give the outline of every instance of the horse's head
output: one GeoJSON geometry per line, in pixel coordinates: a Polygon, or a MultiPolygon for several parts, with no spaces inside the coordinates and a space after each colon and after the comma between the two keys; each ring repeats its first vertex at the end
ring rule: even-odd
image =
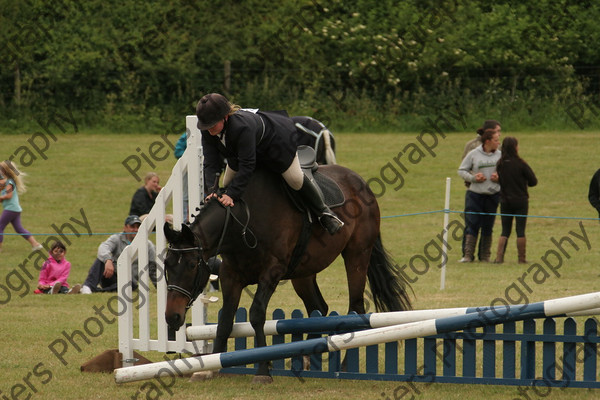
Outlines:
{"type": "Polygon", "coordinates": [[[175,231],[166,223],[164,229],[165,236],[169,244],[164,264],[167,286],[167,301],[165,315],[166,321],[172,329],[177,330],[184,324],[186,311],[207,285],[210,275],[208,266],[202,257],[202,249],[196,236],[187,225],[182,225],[181,231],[175,231]]]}

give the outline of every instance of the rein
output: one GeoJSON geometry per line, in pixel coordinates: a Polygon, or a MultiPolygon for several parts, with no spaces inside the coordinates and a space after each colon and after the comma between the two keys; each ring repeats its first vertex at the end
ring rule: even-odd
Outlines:
{"type": "Polygon", "coordinates": [[[239,200],[244,206],[247,218],[245,223],[241,221],[235,215],[232,211],[232,207],[226,207],[219,203],[222,206],[226,209],[226,216],[225,221],[221,235],[218,243],[217,248],[215,255],[219,254],[219,251],[224,240],[225,235],[228,227],[229,219],[231,216],[242,228],[242,239],[244,243],[248,248],[252,249],[256,248],[257,244],[257,240],[255,234],[248,227],[250,220],[250,211],[248,206],[246,202],[239,200]],[[249,232],[253,239],[253,243],[251,246],[248,242],[246,235],[249,232]]]}

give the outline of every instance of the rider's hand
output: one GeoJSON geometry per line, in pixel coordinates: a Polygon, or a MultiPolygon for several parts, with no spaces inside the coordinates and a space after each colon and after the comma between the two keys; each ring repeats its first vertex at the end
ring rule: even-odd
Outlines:
{"type": "Polygon", "coordinates": [[[216,197],[217,197],[216,193],[212,192],[214,193],[211,193],[205,197],[205,202],[209,201],[211,198],[216,197]]]}
{"type": "Polygon", "coordinates": [[[226,194],[224,194],[220,197],[219,198],[220,203],[225,206],[229,206],[233,207],[234,206],[234,202],[232,198],[226,194]]]}

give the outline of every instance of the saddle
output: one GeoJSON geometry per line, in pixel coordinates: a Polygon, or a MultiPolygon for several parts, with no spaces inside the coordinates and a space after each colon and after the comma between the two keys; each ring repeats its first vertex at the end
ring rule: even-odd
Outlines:
{"type": "MultiPolygon", "coordinates": [[[[316,152],[312,147],[304,145],[299,146],[297,151],[301,168],[306,176],[314,183],[321,192],[326,205],[331,208],[340,206],[345,203],[345,197],[342,191],[336,182],[318,171],[319,166],[316,161],[316,152]]],[[[297,199],[292,199],[296,203],[297,199]]]]}

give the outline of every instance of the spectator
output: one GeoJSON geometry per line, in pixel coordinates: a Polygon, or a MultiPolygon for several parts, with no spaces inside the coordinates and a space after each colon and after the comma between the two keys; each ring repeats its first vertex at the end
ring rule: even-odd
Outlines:
{"type": "Polygon", "coordinates": [[[482,127],[478,128],[476,132],[477,136],[466,143],[465,147],[463,152],[462,159],[464,159],[468,153],[476,148],[481,145],[481,135],[488,129],[493,129],[497,131],[497,132],[501,132],[501,127],[499,122],[495,120],[485,120],[482,127]]]}
{"type": "Polygon", "coordinates": [[[23,181],[24,173],[18,170],[14,163],[8,160],[0,162],[0,201],[2,201],[3,211],[0,217],[0,253],[2,250],[4,235],[4,230],[9,223],[11,223],[15,231],[31,244],[32,251],[41,250],[43,246],[22,226],[21,219],[22,208],[19,201],[19,194],[26,192],[26,187],[23,181]]]}
{"type": "Polygon", "coordinates": [[[600,219],[600,169],[598,169],[593,176],[590,182],[588,194],[588,199],[591,205],[597,210],[599,214],[600,219]]]}
{"type": "Polygon", "coordinates": [[[159,177],[155,172],[148,172],[144,179],[144,186],[140,187],[133,195],[129,212],[130,215],[138,215],[142,221],[151,210],[155,202],[156,197],[161,189],[159,177]]]}
{"type": "Polygon", "coordinates": [[[70,288],[67,281],[71,268],[71,263],[66,260],[66,247],[62,242],[57,240],[51,246],[48,259],[44,263],[40,271],[37,289],[33,292],[39,294],[43,293],[48,294],[60,294],[78,294],[82,285],[78,284],[70,288]]]}
{"type": "MultiPolygon", "coordinates": [[[[115,234],[109,237],[105,242],[101,243],[98,249],[97,257],[90,269],[87,277],[81,290],[81,294],[89,294],[93,292],[113,292],[117,291],[117,276],[116,265],[119,257],[127,245],[129,245],[134,238],[139,228],[141,221],[137,215],[129,215],[126,219],[124,224],[123,233],[115,234]]],[[[156,285],[156,272],[155,249],[153,243],[148,240],[149,246],[148,258],[149,262],[147,268],[149,269],[150,277],[154,285],[156,285]]],[[[132,263],[133,276],[132,287],[135,291],[138,285],[138,275],[137,260],[132,263]]]]}
{"type": "MultiPolygon", "coordinates": [[[[503,140],[501,157],[497,165],[497,171],[500,185],[502,233],[499,239],[496,259],[494,263],[502,263],[504,260],[504,255],[508,239],[510,235],[512,228],[513,215],[528,215],[528,188],[537,185],[537,179],[533,171],[530,167],[518,154],[518,142],[516,138],[508,136],[503,140]]],[[[516,217],[516,223],[517,244],[518,256],[518,262],[521,264],[527,263],[526,258],[526,243],[525,230],[527,217],[516,217]]]]}
{"type": "Polygon", "coordinates": [[[464,255],[460,262],[473,262],[476,243],[481,229],[481,246],[479,260],[485,262],[489,262],[491,254],[492,234],[495,216],[486,214],[495,214],[498,206],[500,186],[498,182],[498,175],[496,171],[496,165],[502,154],[498,149],[500,143],[499,139],[500,133],[492,129],[487,129],[481,136],[482,145],[468,153],[462,162],[457,173],[467,182],[471,183],[467,191],[465,206],[465,220],[466,224],[464,250],[464,255]]]}
{"type": "MultiPolygon", "coordinates": [[[[476,130],[477,136],[473,139],[467,142],[464,149],[463,155],[461,160],[463,160],[469,152],[481,145],[481,135],[488,129],[493,129],[500,134],[501,130],[501,126],[499,122],[495,120],[486,120],[481,127],[476,130]]],[[[464,258],[464,250],[465,236],[463,231],[462,251],[462,255],[464,258]]],[[[481,251],[482,249],[480,244],[478,251],[478,257],[481,258],[481,251]]],[[[464,181],[466,188],[469,188],[471,182],[464,181]]],[[[466,201],[466,197],[468,193],[467,191],[465,194],[465,203],[466,201]]]]}

